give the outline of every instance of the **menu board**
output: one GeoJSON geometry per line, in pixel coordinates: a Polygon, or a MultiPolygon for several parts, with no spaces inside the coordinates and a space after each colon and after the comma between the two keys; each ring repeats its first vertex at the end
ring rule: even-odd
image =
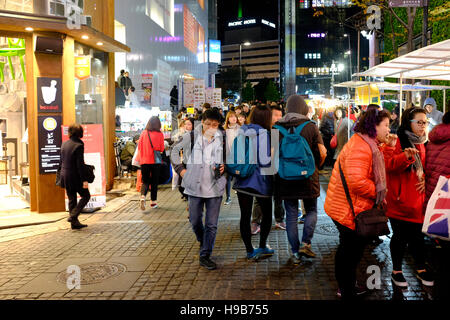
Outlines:
{"type": "Polygon", "coordinates": [[[205,81],[202,79],[197,79],[195,80],[194,81],[194,108],[200,109],[205,102],[205,81]]]}
{"type": "Polygon", "coordinates": [[[38,116],[38,126],[39,156],[39,174],[51,174],[56,173],[60,163],[60,155],[62,140],[61,130],[62,116],[38,116]]]}
{"type": "Polygon", "coordinates": [[[141,88],[143,91],[143,96],[141,100],[142,104],[150,105],[151,104],[151,100],[153,83],[153,74],[143,74],[141,75],[142,79],[141,88]]]}
{"type": "Polygon", "coordinates": [[[213,107],[217,107],[219,108],[221,107],[222,97],[222,89],[220,88],[214,88],[213,99],[213,103],[211,104],[213,107]]]}
{"type": "Polygon", "coordinates": [[[194,105],[194,80],[192,79],[185,79],[183,83],[183,98],[184,106],[188,108],[189,107],[193,107],[194,105]]]}

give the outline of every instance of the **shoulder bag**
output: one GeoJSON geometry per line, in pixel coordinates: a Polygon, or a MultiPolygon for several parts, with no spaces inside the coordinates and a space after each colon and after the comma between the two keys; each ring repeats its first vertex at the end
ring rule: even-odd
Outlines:
{"type": "Polygon", "coordinates": [[[153,146],[148,129],[147,132],[148,136],[153,152],[154,150],[154,158],[155,164],[162,164],[163,160],[162,159],[162,155],[160,151],[156,151],[153,146]]]}
{"type": "Polygon", "coordinates": [[[366,238],[379,236],[384,235],[388,235],[390,232],[389,228],[387,224],[388,219],[385,214],[385,210],[381,208],[376,205],[371,209],[359,213],[356,217],[352,201],[343,171],[339,161],[339,166],[340,174],[345,192],[348,202],[352,211],[353,216],[355,221],[355,230],[357,235],[366,238]]]}

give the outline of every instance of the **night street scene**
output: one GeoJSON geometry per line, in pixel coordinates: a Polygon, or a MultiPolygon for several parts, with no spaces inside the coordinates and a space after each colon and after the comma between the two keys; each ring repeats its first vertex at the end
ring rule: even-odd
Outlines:
{"type": "Polygon", "coordinates": [[[130,317],[126,302],[169,319],[272,319],[304,310],[348,314],[353,306],[362,308],[359,318],[391,308],[416,315],[415,310],[427,310],[430,317],[450,296],[450,111],[450,0],[0,0],[0,303],[25,312],[15,303],[46,302],[45,313],[58,303],[63,309],[85,307],[79,300],[97,300],[115,317],[130,317]]]}

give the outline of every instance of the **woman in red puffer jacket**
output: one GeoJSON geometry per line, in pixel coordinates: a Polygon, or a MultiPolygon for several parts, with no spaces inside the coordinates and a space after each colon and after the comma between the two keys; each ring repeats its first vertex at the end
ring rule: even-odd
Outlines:
{"type": "Polygon", "coordinates": [[[428,124],[425,110],[418,108],[409,108],[403,114],[398,132],[398,138],[387,144],[383,149],[387,178],[387,209],[386,214],[389,218],[393,233],[390,244],[390,248],[393,265],[393,269],[391,277],[394,284],[400,287],[409,286],[402,274],[402,267],[403,259],[407,245],[416,263],[416,275],[424,285],[433,286],[434,282],[430,273],[425,267],[425,257],[424,236],[421,230],[424,221],[423,206],[425,198],[425,174],[424,169],[426,165],[426,152],[424,143],[426,142],[426,128],[428,124]]]}

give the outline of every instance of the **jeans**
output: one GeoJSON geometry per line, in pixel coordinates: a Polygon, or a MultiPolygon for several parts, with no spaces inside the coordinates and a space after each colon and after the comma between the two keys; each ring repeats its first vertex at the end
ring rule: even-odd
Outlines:
{"type": "MultiPolygon", "coordinates": [[[[274,197],[273,199],[274,205],[274,212],[275,220],[277,223],[281,223],[284,221],[285,215],[285,210],[283,207],[283,200],[274,197]]],[[[252,223],[256,223],[260,225],[261,224],[262,216],[262,211],[260,205],[255,199],[252,214],[252,223]]]]}
{"type": "MultiPolygon", "coordinates": [[[[298,199],[285,199],[284,202],[286,210],[286,230],[289,243],[291,247],[292,253],[298,252],[300,245],[298,233],[298,206],[299,202],[298,199]]],[[[306,213],[304,225],[303,229],[302,242],[307,244],[311,243],[317,222],[317,197],[312,199],[303,199],[303,201],[306,213]]]]}
{"type": "Polygon", "coordinates": [[[211,255],[214,245],[216,237],[218,221],[222,199],[222,197],[208,198],[202,198],[191,196],[189,196],[189,220],[197,239],[201,243],[200,254],[201,257],[208,257],[211,255]],[[205,221],[205,225],[203,225],[203,207],[206,206],[205,221]]]}
{"type": "Polygon", "coordinates": [[[425,269],[425,245],[424,236],[422,232],[422,224],[410,222],[389,218],[393,233],[390,244],[390,248],[393,265],[393,270],[398,271],[402,271],[402,264],[404,255],[406,251],[406,247],[408,246],[409,250],[415,261],[418,270],[425,269]]]}
{"type": "Polygon", "coordinates": [[[366,239],[357,235],[355,231],[338,223],[339,222],[333,220],[339,231],[339,245],[336,252],[335,259],[335,274],[341,293],[342,300],[353,299],[356,297],[356,292],[355,288],[356,284],[356,270],[359,262],[362,258],[367,241],[366,239]]]}
{"type": "Polygon", "coordinates": [[[142,180],[141,195],[146,196],[148,192],[150,185],[151,187],[151,198],[152,202],[157,200],[157,195],[159,179],[159,175],[161,168],[159,164],[144,164],[141,166],[142,174],[142,180]]]}
{"type": "Polygon", "coordinates": [[[231,193],[232,181],[233,177],[232,175],[228,175],[227,177],[226,194],[227,199],[231,197],[231,193]]]}
{"type": "Polygon", "coordinates": [[[85,206],[86,206],[90,199],[90,194],[89,189],[80,188],[75,190],[68,189],[70,190],[66,190],[67,196],[69,200],[69,209],[70,217],[74,218],[78,218],[79,215],[85,206]],[[77,204],[77,193],[80,194],[81,198],[79,202],[77,204]]]}
{"type": "MultiPolygon", "coordinates": [[[[251,228],[250,224],[251,220],[252,209],[254,197],[252,196],[238,191],[237,195],[241,212],[240,227],[241,236],[246,248],[247,252],[253,252],[253,247],[251,239],[251,228]]],[[[258,202],[261,207],[262,211],[262,216],[260,237],[260,241],[259,248],[265,248],[267,239],[270,232],[272,221],[272,202],[271,198],[256,197],[256,202],[258,202]]]]}

